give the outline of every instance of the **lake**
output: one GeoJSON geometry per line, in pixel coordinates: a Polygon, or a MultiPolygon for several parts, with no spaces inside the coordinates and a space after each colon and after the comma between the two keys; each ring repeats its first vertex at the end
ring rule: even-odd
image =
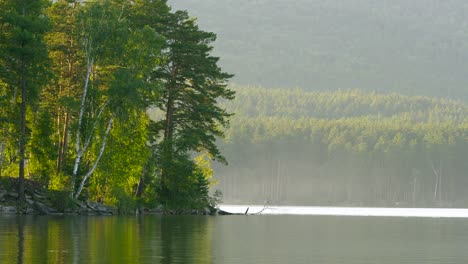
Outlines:
{"type": "Polygon", "coordinates": [[[0,263],[192,263],[324,263],[342,264],[382,263],[445,263],[468,263],[468,219],[462,218],[371,217],[363,216],[262,215],[251,216],[144,216],[92,217],[0,216],[0,263]]]}

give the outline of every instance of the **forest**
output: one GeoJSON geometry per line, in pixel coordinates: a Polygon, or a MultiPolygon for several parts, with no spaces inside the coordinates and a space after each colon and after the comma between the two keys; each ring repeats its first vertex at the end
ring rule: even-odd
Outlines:
{"type": "MultiPolygon", "coordinates": [[[[383,92],[379,89],[315,89],[320,81],[292,89],[268,88],[228,84],[234,76],[220,69],[220,58],[213,55],[216,34],[198,28],[198,20],[185,11],[172,10],[166,0],[33,1],[0,0],[0,178],[18,177],[18,201],[23,204],[29,191],[25,186],[25,180],[30,180],[59,195],[67,205],[79,200],[91,200],[117,206],[124,212],[143,207],[159,207],[182,209],[206,208],[220,201],[220,189],[226,203],[259,203],[325,205],[394,206],[468,206],[468,201],[464,194],[467,187],[468,107],[464,96],[457,99],[409,95],[419,91],[403,92],[404,86],[395,85],[397,92],[383,92]]],[[[431,87],[426,94],[441,95],[431,87]]]]}
{"type": "Polygon", "coordinates": [[[199,18],[200,25],[209,30],[216,32],[218,36],[214,51],[221,58],[220,65],[234,75],[233,82],[245,85],[260,85],[267,88],[299,87],[312,91],[355,88],[367,91],[394,92],[409,95],[420,95],[468,99],[466,85],[468,78],[465,70],[468,66],[468,35],[466,31],[468,2],[464,0],[439,1],[435,0],[397,0],[389,1],[359,0],[353,1],[331,0],[323,1],[301,0],[169,0],[174,7],[190,10],[191,14],[199,18]]]}
{"type": "Polygon", "coordinates": [[[62,196],[62,203],[72,205],[75,200],[91,200],[117,206],[123,211],[143,206],[182,209],[198,209],[213,205],[217,198],[208,196],[212,173],[209,163],[213,160],[225,163],[225,159],[215,144],[217,138],[221,136],[231,114],[218,106],[218,100],[231,100],[235,93],[225,86],[232,75],[224,72],[217,64],[219,59],[211,54],[216,35],[198,28],[197,20],[184,11],[171,10],[165,0],[147,0],[125,1],[114,0],[80,1],[61,0],[57,1],[26,1],[0,0],[0,179],[7,176],[18,178],[18,199],[21,206],[31,191],[25,187],[25,179],[36,182],[45,188],[62,196]],[[158,109],[164,113],[164,119],[150,121],[148,109],[158,109]]]}
{"type": "Polygon", "coordinates": [[[215,174],[226,203],[243,203],[251,201],[261,204],[327,205],[437,207],[466,207],[468,203],[465,193],[468,186],[467,170],[468,140],[468,105],[462,101],[418,96],[405,96],[393,93],[364,92],[357,90],[343,90],[332,92],[312,92],[301,89],[268,89],[260,87],[235,86],[231,87],[236,93],[236,100],[221,102],[226,109],[236,113],[226,131],[226,138],[220,142],[220,148],[230,162],[230,166],[214,166],[215,174]]]}

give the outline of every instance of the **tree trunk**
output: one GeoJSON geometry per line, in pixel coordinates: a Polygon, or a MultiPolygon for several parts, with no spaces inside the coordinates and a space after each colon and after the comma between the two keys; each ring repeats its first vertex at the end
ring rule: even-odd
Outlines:
{"type": "Polygon", "coordinates": [[[82,99],[81,102],[78,123],[76,141],[75,145],[76,155],[71,182],[71,197],[75,197],[74,193],[79,164],[82,157],[84,151],[80,146],[80,132],[84,113],[86,100],[91,71],[94,62],[94,58],[89,58],[88,56],[87,70],[85,82],[83,89],[82,99]]]}
{"type": "Polygon", "coordinates": [[[146,186],[145,181],[145,177],[146,171],[144,168],[141,176],[135,193],[135,197],[137,198],[141,198],[143,194],[144,190],[146,186]]]}
{"type": "MultiPolygon", "coordinates": [[[[166,125],[164,133],[164,139],[163,139],[165,143],[163,151],[164,159],[166,162],[172,160],[173,148],[173,131],[174,125],[173,121],[174,109],[174,102],[172,94],[171,96],[172,91],[170,89],[166,109],[166,125]]],[[[167,164],[162,166],[161,175],[161,187],[163,191],[167,190],[167,181],[168,179],[167,164]]]]}
{"type": "Polygon", "coordinates": [[[19,181],[18,188],[19,200],[21,207],[25,201],[24,185],[25,171],[25,158],[26,136],[26,78],[26,65],[24,61],[22,63],[21,87],[22,92],[21,109],[20,132],[19,157],[19,181]]]}
{"type": "Polygon", "coordinates": [[[68,112],[65,112],[65,120],[62,137],[60,141],[58,157],[57,162],[57,166],[56,173],[57,177],[62,171],[63,165],[66,159],[66,155],[68,147],[68,129],[70,121],[70,118],[68,112]]]}
{"type": "Polygon", "coordinates": [[[61,132],[61,109],[59,106],[58,110],[57,119],[57,132],[59,140],[58,145],[57,155],[56,168],[56,176],[59,174],[60,168],[61,153],[63,145],[63,136],[61,132]]]}
{"type": "Polygon", "coordinates": [[[88,172],[83,178],[77,191],[74,197],[76,199],[78,198],[84,186],[84,185],[91,174],[93,173],[97,166],[104,152],[106,146],[107,138],[113,123],[113,117],[110,117],[105,133],[103,137],[99,154],[95,162],[92,167],[88,172]]]}
{"type": "Polygon", "coordinates": [[[6,136],[4,135],[2,139],[2,142],[0,144],[0,178],[2,175],[2,170],[4,157],[6,141],[6,136]]]}
{"type": "Polygon", "coordinates": [[[144,176],[140,177],[140,180],[137,188],[135,197],[137,198],[141,198],[143,194],[144,190],[146,186],[144,178],[144,176]]]}

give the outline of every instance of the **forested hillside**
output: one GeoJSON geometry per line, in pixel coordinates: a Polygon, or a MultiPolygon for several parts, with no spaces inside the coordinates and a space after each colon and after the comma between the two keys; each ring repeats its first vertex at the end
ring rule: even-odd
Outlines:
{"type": "Polygon", "coordinates": [[[467,22],[468,2],[464,0],[441,1],[437,0],[384,0],[380,1],[368,0],[354,0],[350,1],[334,0],[325,1],[311,0],[169,0],[175,7],[189,10],[193,16],[198,17],[201,25],[217,33],[219,37],[214,50],[221,57],[221,64],[230,72],[235,73],[234,81],[241,84],[260,85],[267,87],[302,87],[312,90],[330,90],[356,88],[371,91],[397,92],[404,94],[437,96],[468,99],[468,76],[465,71],[468,67],[468,35],[466,29],[467,22]]]}
{"type": "Polygon", "coordinates": [[[231,165],[227,167],[217,167],[215,171],[220,183],[219,187],[224,193],[226,202],[254,201],[260,203],[266,202],[285,204],[388,206],[464,206],[468,204],[465,194],[468,183],[468,118],[468,105],[459,101],[422,97],[409,97],[396,94],[366,93],[355,90],[345,90],[333,92],[308,92],[300,89],[288,90],[247,87],[235,87],[237,99],[223,104],[228,110],[236,112],[226,133],[226,140],[219,143],[231,165]]]}

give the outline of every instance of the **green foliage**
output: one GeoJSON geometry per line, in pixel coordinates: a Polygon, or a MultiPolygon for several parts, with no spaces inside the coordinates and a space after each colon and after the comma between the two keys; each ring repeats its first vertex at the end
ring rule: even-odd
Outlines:
{"type": "Polygon", "coordinates": [[[190,18],[186,12],[177,11],[160,17],[158,21],[162,35],[166,40],[163,50],[160,66],[153,71],[151,76],[162,83],[161,98],[155,105],[164,115],[163,119],[158,120],[151,126],[153,135],[163,134],[162,140],[152,143],[157,145],[154,153],[160,172],[159,198],[166,207],[173,208],[199,208],[208,205],[209,173],[206,164],[197,165],[189,154],[205,152],[213,159],[227,164],[216,145],[216,137],[223,137],[223,128],[227,126],[231,114],[217,104],[219,100],[230,100],[234,98],[234,92],[227,87],[226,82],[233,76],[222,71],[217,64],[219,59],[211,55],[212,43],[216,37],[214,33],[200,30],[195,19],[190,18]]]}
{"type": "Polygon", "coordinates": [[[165,208],[178,210],[197,209],[203,209],[210,206],[209,188],[210,184],[209,180],[205,174],[207,168],[199,167],[187,156],[180,157],[173,157],[171,160],[170,166],[167,171],[167,180],[161,184],[164,184],[164,189],[160,186],[158,194],[158,200],[165,208]]]}
{"type": "Polygon", "coordinates": [[[9,183],[11,182],[7,179],[9,178],[4,177],[0,177],[0,189],[5,190],[9,190],[11,187],[9,183]]]}
{"type": "Polygon", "coordinates": [[[125,120],[117,120],[114,129],[110,135],[106,153],[103,157],[97,170],[91,181],[92,181],[89,191],[91,199],[103,201],[110,204],[119,204],[125,195],[127,200],[131,200],[135,193],[139,180],[142,175],[142,170],[149,157],[150,153],[146,145],[147,141],[147,128],[148,118],[144,112],[136,111],[125,120]]]}
{"type": "Polygon", "coordinates": [[[50,176],[54,175],[56,167],[55,161],[57,157],[57,147],[54,146],[52,137],[54,132],[52,127],[53,123],[51,115],[47,110],[42,109],[38,114],[37,119],[34,124],[32,131],[30,145],[31,156],[30,160],[30,171],[32,178],[38,181],[45,186],[49,185],[50,176]]]}
{"type": "Polygon", "coordinates": [[[231,99],[234,93],[226,88],[226,81],[232,76],[221,71],[217,65],[218,58],[210,55],[215,34],[201,30],[185,11],[171,12],[165,0],[140,0],[131,2],[108,0],[85,2],[62,0],[50,2],[42,1],[16,2],[8,0],[0,2],[0,126],[1,163],[0,167],[2,174],[18,173],[17,162],[27,159],[26,176],[49,188],[58,207],[61,200],[67,201],[64,206],[70,205],[66,195],[95,200],[116,205],[124,212],[130,212],[143,203],[163,203],[186,208],[207,206],[212,172],[207,157],[194,159],[189,155],[194,152],[206,152],[210,158],[225,161],[215,144],[216,137],[220,136],[230,114],[217,106],[217,99],[231,99]],[[162,138],[160,131],[169,128],[161,122],[150,129],[146,111],[151,107],[165,108],[170,97],[173,118],[170,127],[174,131],[171,136],[162,138]],[[20,105],[23,100],[18,83],[27,83],[27,105],[20,105]],[[162,187],[172,191],[170,200],[157,189],[162,187]],[[19,126],[21,117],[25,117],[27,124],[26,132],[19,126]],[[23,66],[27,66],[27,75],[22,74],[23,66]],[[162,173],[169,177],[167,181],[162,181],[162,173]],[[20,146],[28,143],[26,153],[20,146]],[[174,67],[178,69],[170,73],[166,72],[174,67]]]}
{"type": "Polygon", "coordinates": [[[120,187],[116,187],[112,189],[113,194],[114,202],[110,201],[102,201],[106,203],[113,205],[117,207],[120,214],[134,214],[137,207],[137,203],[136,199],[132,196],[128,194],[128,192],[124,189],[120,187]]]}
{"type": "Polygon", "coordinates": [[[223,200],[223,195],[221,191],[217,189],[213,193],[209,198],[208,202],[211,208],[216,208],[223,200]]]}
{"type": "Polygon", "coordinates": [[[74,209],[78,206],[75,201],[71,198],[69,192],[65,191],[49,190],[46,195],[49,199],[50,205],[51,206],[64,213],[65,209],[74,209]]]}
{"type": "Polygon", "coordinates": [[[432,123],[449,122],[464,123],[468,122],[468,109],[465,103],[456,100],[419,96],[405,96],[400,94],[388,93],[365,92],[361,90],[342,90],[331,92],[311,92],[304,89],[269,89],[261,87],[256,87],[232,85],[231,89],[236,90],[236,100],[226,101],[221,104],[229,111],[235,112],[236,116],[255,117],[269,117],[295,119],[307,118],[330,119],[353,118],[353,117],[368,118],[373,120],[390,119],[396,119],[413,123],[432,123]]]}
{"type": "MultiPolygon", "coordinates": [[[[409,97],[392,94],[365,93],[356,90],[318,93],[301,90],[288,90],[245,87],[235,87],[236,100],[221,104],[229,110],[239,112],[231,120],[231,126],[226,132],[226,139],[219,142],[220,147],[231,162],[231,166],[215,168],[219,179],[241,189],[246,198],[262,203],[267,199],[278,202],[336,205],[358,204],[372,206],[393,206],[397,204],[435,206],[460,203],[467,185],[466,177],[466,161],[468,142],[468,105],[458,101],[423,97],[409,97]],[[261,192],[255,191],[258,186],[263,186],[261,192]]],[[[227,200],[232,202],[238,191],[224,187],[223,191],[227,200]]]]}
{"type": "Polygon", "coordinates": [[[0,1],[1,16],[0,25],[0,48],[5,50],[0,55],[0,61],[4,69],[0,76],[0,80],[7,85],[11,96],[12,104],[18,102],[20,116],[16,124],[13,122],[19,132],[17,136],[19,142],[18,151],[19,179],[18,190],[20,203],[24,207],[25,197],[24,189],[25,185],[26,145],[28,144],[30,132],[28,129],[29,123],[26,117],[28,108],[35,110],[38,96],[42,87],[48,81],[47,56],[47,50],[43,38],[45,33],[49,28],[48,20],[44,13],[47,1],[0,1]]]}

